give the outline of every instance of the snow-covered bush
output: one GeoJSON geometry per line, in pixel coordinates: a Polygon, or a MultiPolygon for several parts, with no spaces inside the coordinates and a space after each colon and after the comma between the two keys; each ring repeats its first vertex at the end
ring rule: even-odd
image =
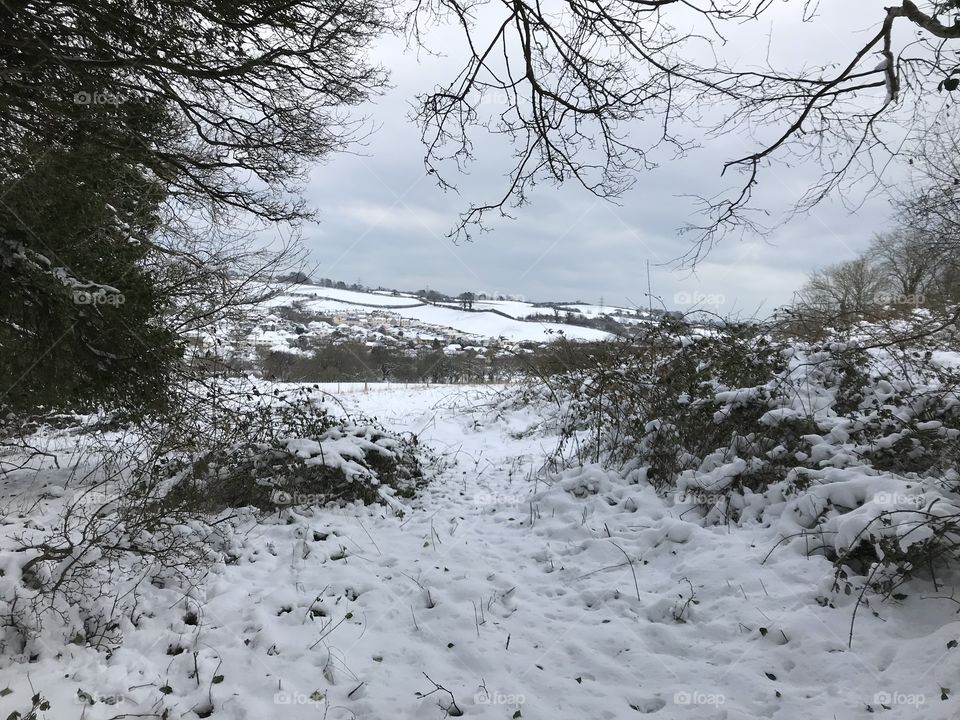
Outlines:
{"type": "Polygon", "coordinates": [[[309,389],[299,388],[266,394],[255,388],[246,392],[219,421],[229,423],[222,442],[200,448],[199,452],[172,453],[163,460],[163,483],[169,486],[169,498],[209,511],[250,506],[266,510],[292,505],[320,505],[330,502],[389,502],[394,495],[410,496],[422,479],[416,438],[393,436],[369,418],[335,418],[309,389]]]}
{"type": "Polygon", "coordinates": [[[933,318],[927,313],[889,328],[862,326],[842,339],[813,344],[798,341],[774,327],[738,325],[697,330],[679,325],[661,327],[604,353],[597,352],[546,380],[563,438],[561,452],[568,463],[601,462],[620,468],[627,482],[649,483],[685,511],[699,511],[705,523],[783,522],[784,534],[837,561],[838,572],[868,575],[873,587],[889,592],[918,568],[928,571],[943,560],[960,560],[960,473],[960,356],[938,348],[952,347],[956,334],[949,318],[933,318]]]}
{"type": "Polygon", "coordinates": [[[125,623],[134,622],[137,598],[145,586],[188,588],[194,586],[211,565],[230,557],[236,518],[259,519],[261,511],[282,511],[285,507],[357,502],[381,502],[403,511],[395,496],[410,496],[422,479],[417,439],[390,435],[373,420],[334,413],[320,391],[299,387],[282,389],[259,382],[225,381],[197,387],[182,395],[176,409],[122,428],[92,417],[69,444],[60,509],[42,522],[27,526],[17,539],[17,550],[0,569],[0,651],[28,657],[48,617],[56,616],[65,641],[108,648],[119,644],[125,623]]]}

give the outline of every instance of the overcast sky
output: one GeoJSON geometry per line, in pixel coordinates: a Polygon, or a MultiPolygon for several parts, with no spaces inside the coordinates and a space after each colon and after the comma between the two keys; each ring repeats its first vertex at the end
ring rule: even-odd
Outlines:
{"type": "MultiPolygon", "coordinates": [[[[680,309],[694,301],[726,313],[764,314],[789,301],[810,270],[852,257],[889,223],[889,204],[882,198],[871,199],[853,215],[836,199],[763,238],[728,239],[697,266],[695,273],[674,269],[671,261],[685,253],[690,243],[676,231],[696,216],[696,205],[685,194],[713,194],[726,187],[719,178],[723,160],[755,148],[748,137],[730,136],[704,143],[704,148],[679,161],[664,155],[659,168],[641,174],[635,187],[616,204],[597,199],[577,187],[538,186],[530,204],[516,211],[517,220],[496,221],[491,232],[477,236],[472,242],[455,244],[446,235],[470,200],[488,200],[503,192],[508,166],[484,161],[465,181],[461,196],[441,191],[424,171],[418,129],[408,118],[411,101],[450,68],[458,49],[451,29],[434,41],[448,56],[444,58],[419,57],[392,39],[377,47],[377,58],[392,71],[392,89],[363,109],[378,127],[358,154],[336,156],[312,172],[306,198],[321,211],[322,221],[303,230],[318,276],[409,290],[427,287],[454,294],[464,291],[509,293],[533,300],[565,300],[646,305],[646,262],[650,261],[653,292],[667,307],[680,309]]],[[[865,30],[882,17],[882,3],[871,0],[834,8],[832,17],[800,27],[794,6],[738,32],[726,46],[735,61],[739,56],[738,44],[765,44],[769,32],[783,62],[803,61],[803,53],[814,47],[820,59],[848,60],[865,30]]],[[[763,175],[763,202],[773,213],[782,212],[814,176],[810,168],[774,167],[763,175]]],[[[496,145],[480,135],[475,138],[478,154],[496,156],[496,145]]]]}

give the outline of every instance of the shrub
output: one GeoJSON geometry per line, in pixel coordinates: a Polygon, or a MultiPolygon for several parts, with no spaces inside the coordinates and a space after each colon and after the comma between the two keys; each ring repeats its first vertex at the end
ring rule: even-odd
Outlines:
{"type": "Polygon", "coordinates": [[[867,585],[887,593],[918,571],[934,573],[937,565],[957,560],[960,520],[960,393],[960,370],[937,356],[937,347],[950,347],[956,332],[949,315],[937,318],[926,314],[885,326],[862,325],[846,337],[812,344],[794,339],[780,327],[737,325],[711,329],[665,324],[629,340],[592,350],[577,364],[543,377],[562,439],[553,463],[601,462],[621,468],[626,482],[644,482],[684,503],[697,507],[705,523],[782,519],[787,537],[800,539],[811,551],[823,553],[836,563],[838,575],[864,574],[867,585]]]}
{"type": "Polygon", "coordinates": [[[178,400],[167,412],[124,426],[99,423],[82,429],[83,441],[75,450],[67,486],[77,488],[51,525],[26,530],[19,540],[22,559],[15,571],[0,576],[0,647],[12,655],[24,652],[49,615],[56,615],[71,640],[107,649],[120,643],[121,618],[134,610],[140,585],[193,587],[212,564],[230,553],[234,517],[250,512],[280,511],[287,506],[379,501],[403,512],[395,496],[410,496],[423,479],[416,436],[400,437],[387,433],[373,420],[332,413],[320,391],[301,387],[286,389],[240,380],[219,380],[180,388],[178,400]]]}

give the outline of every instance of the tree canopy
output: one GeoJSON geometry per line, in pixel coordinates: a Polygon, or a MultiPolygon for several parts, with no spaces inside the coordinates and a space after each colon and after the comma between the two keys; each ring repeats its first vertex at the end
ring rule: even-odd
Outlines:
{"type": "Polygon", "coordinates": [[[416,40],[430,23],[445,18],[460,29],[468,58],[448,83],[421,97],[419,114],[429,171],[451,186],[457,181],[443,173],[451,159],[458,170],[473,159],[473,138],[484,129],[510,138],[516,153],[505,192],[489,201],[471,204],[455,231],[465,233],[491,215],[525,203],[532,186],[539,181],[573,182],[602,197],[621,196],[636,180],[636,171],[653,165],[652,151],[663,146],[684,154],[704,136],[715,138],[732,133],[756,138],[753,152],[728,158],[722,172],[739,176],[730,189],[702,199],[704,215],[690,226],[697,259],[729,230],[762,229],[749,211],[766,165],[811,159],[822,168],[822,176],[797,199],[799,209],[811,208],[848,180],[878,176],[891,158],[912,154],[930,126],[950,109],[938,92],[958,90],[960,71],[953,48],[960,39],[959,0],[902,1],[887,7],[857,9],[854,26],[829,28],[831,34],[852,38],[841,54],[817,47],[796,67],[743,66],[728,59],[743,54],[743,27],[751,45],[768,42],[757,21],[786,7],[795,10],[795,22],[820,23],[818,0],[775,3],[771,0],[573,0],[563,3],[511,0],[463,3],[456,0],[417,2],[407,17],[409,33],[416,40]],[[659,130],[652,135],[635,132],[635,121],[647,119],[659,130]],[[482,113],[484,100],[494,94],[499,101],[494,117],[482,113]],[[728,32],[740,29],[741,44],[724,51],[728,32]],[[904,139],[901,126],[914,128],[904,139]]]}

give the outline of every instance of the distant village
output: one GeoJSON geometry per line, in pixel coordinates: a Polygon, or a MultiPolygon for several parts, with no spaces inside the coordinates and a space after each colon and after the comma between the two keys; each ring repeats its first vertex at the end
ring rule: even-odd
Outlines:
{"type": "MultiPolygon", "coordinates": [[[[563,337],[563,325],[589,327],[612,336],[629,334],[637,322],[651,322],[650,312],[611,309],[611,313],[589,317],[565,306],[583,303],[547,303],[531,305],[535,312],[517,320],[548,327],[547,340],[534,341],[468,333],[457,329],[402,316],[397,310],[429,305],[466,312],[480,312],[472,304],[487,300],[523,301],[519,298],[468,292],[455,297],[427,289],[411,293],[380,289],[375,290],[324,279],[308,285],[302,276],[291,278],[303,291],[282,297],[288,302],[267,303],[244,324],[224,329],[217,337],[203,332],[187,337],[195,358],[214,358],[262,376],[287,381],[325,381],[481,382],[502,380],[516,372],[518,365],[546,352],[553,338],[548,326],[557,325],[556,338],[563,337]],[[372,302],[336,300],[323,296],[323,287],[369,294],[372,302]],[[396,305],[384,304],[385,296],[398,298],[396,305]]],[[[495,310],[485,310],[506,317],[511,317],[495,310]]]]}

